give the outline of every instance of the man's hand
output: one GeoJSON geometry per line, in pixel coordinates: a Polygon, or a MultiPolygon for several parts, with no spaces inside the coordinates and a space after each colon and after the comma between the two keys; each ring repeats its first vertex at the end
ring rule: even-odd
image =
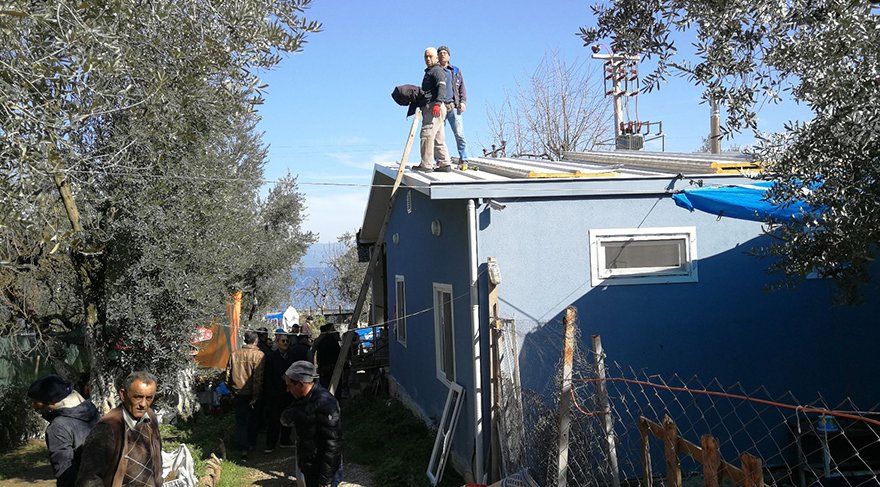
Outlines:
{"type": "Polygon", "coordinates": [[[459,113],[464,113],[466,108],[466,103],[461,101],[459,109],[459,113]]]}
{"type": "Polygon", "coordinates": [[[433,117],[439,117],[441,113],[441,109],[439,104],[435,104],[432,108],[432,113],[433,117]]]}

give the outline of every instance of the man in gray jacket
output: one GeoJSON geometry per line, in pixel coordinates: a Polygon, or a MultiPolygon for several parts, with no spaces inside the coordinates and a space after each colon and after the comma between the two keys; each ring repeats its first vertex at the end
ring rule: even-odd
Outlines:
{"type": "Polygon", "coordinates": [[[94,405],[85,399],[73,389],[73,385],[56,375],[48,375],[31,384],[28,395],[32,402],[32,406],[49,424],[46,430],[45,438],[58,487],[74,486],[78,471],[82,445],[100,416],[94,405]]]}

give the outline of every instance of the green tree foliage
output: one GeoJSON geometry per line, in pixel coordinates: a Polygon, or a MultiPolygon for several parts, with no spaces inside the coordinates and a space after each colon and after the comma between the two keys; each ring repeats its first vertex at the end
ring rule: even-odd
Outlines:
{"type": "MultiPolygon", "coordinates": [[[[113,402],[113,378],[140,367],[159,373],[161,392],[185,389],[190,362],[190,341],[196,325],[223,318],[224,303],[231,290],[245,290],[245,309],[274,304],[286,296],[290,271],[315,237],[301,230],[303,200],[294,178],[286,177],[260,198],[266,151],[255,128],[262,88],[257,72],[274,67],[284,55],[301,49],[306,34],[319,31],[321,25],[301,18],[310,0],[218,2],[208,0],[136,2],[57,1],[12,1],[0,13],[0,194],[0,331],[8,335],[29,335],[33,353],[48,354],[60,368],[66,361],[55,341],[82,341],[88,354],[94,394],[105,409],[113,402]]],[[[181,393],[177,408],[187,413],[186,395],[181,393]]]]}
{"type": "MultiPolygon", "coordinates": [[[[331,270],[332,277],[330,281],[330,285],[338,301],[349,307],[354,307],[358,298],[368,263],[359,262],[355,233],[347,232],[338,237],[336,245],[331,249],[327,258],[324,262],[331,270]]],[[[369,302],[369,295],[366,301],[369,302]]]]}
{"type": "Polygon", "coordinates": [[[874,262],[880,240],[880,88],[880,12],[865,0],[778,1],[764,0],[705,1],[701,0],[615,0],[593,8],[598,18],[596,27],[582,28],[580,34],[587,45],[609,37],[615,52],[641,54],[656,62],[656,69],[645,77],[646,90],[657,89],[670,73],[683,75],[704,89],[704,100],[717,99],[727,108],[726,131],[754,130],[760,141],[752,151],[778,183],[771,199],[782,203],[802,199],[822,211],[821,217],[810,216],[785,224],[774,233],[780,240],[766,250],[782,257],[772,268],[784,271],[792,283],[815,270],[838,281],[844,301],[856,300],[861,286],[869,280],[869,266],[874,262]],[[791,122],[781,134],[758,134],[756,109],[764,103],[780,101],[784,95],[811,108],[815,117],[809,122],[791,122]],[[688,61],[680,56],[671,36],[678,30],[695,35],[696,60],[688,61]]]}

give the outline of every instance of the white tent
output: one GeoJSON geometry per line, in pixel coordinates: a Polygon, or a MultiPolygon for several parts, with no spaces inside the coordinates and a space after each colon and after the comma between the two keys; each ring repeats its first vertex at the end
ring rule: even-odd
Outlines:
{"type": "Polygon", "coordinates": [[[299,324],[299,314],[296,309],[292,306],[288,306],[288,308],[284,311],[282,321],[282,326],[286,332],[290,332],[294,324],[299,324]]]}

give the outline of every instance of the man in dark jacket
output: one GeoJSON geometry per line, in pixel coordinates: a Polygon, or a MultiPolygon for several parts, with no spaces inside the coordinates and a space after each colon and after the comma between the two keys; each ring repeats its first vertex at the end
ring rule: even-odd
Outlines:
{"type": "Polygon", "coordinates": [[[314,357],[317,364],[317,369],[320,376],[320,382],[323,387],[328,387],[332,377],[341,349],[339,342],[340,337],[333,323],[327,323],[320,328],[321,334],[313,345],[314,357]]]}
{"type": "Polygon", "coordinates": [[[420,133],[420,145],[421,157],[420,164],[413,169],[425,172],[432,172],[434,168],[434,160],[438,161],[437,171],[447,172],[452,170],[451,163],[445,141],[445,131],[446,105],[441,102],[446,92],[446,77],[445,70],[438,64],[439,60],[437,50],[432,47],[425,49],[424,57],[426,68],[421,87],[427,99],[426,103],[422,108],[422,125],[420,133]]]}
{"type": "Polygon", "coordinates": [[[282,414],[282,423],[295,426],[297,441],[297,449],[298,465],[303,474],[307,487],[335,487],[340,480],[342,460],[342,432],[338,401],[324,388],[315,382],[318,376],[313,363],[306,361],[297,361],[285,372],[285,380],[287,389],[294,399],[288,408],[282,414]]]}
{"type": "Polygon", "coordinates": [[[295,362],[295,358],[290,352],[290,337],[283,328],[278,328],[275,333],[275,341],[277,349],[273,351],[266,357],[264,374],[265,378],[263,396],[266,407],[266,420],[267,428],[265,453],[271,453],[279,442],[281,447],[293,447],[290,427],[282,426],[279,420],[281,413],[288,405],[292,399],[286,388],[283,377],[286,370],[295,362]]]}
{"type": "Polygon", "coordinates": [[[445,119],[449,123],[456,141],[460,163],[465,164],[468,160],[466,141],[464,135],[463,120],[462,116],[466,109],[467,93],[461,70],[457,67],[450,64],[450,52],[447,46],[443,45],[438,48],[439,64],[446,71],[447,85],[447,95],[444,99],[447,110],[447,115],[445,119]]]}
{"type": "Polygon", "coordinates": [[[79,468],[83,444],[100,416],[94,405],[73,389],[73,385],[56,375],[48,375],[32,383],[28,391],[28,395],[32,402],[32,406],[49,424],[46,430],[45,438],[56,480],[56,485],[60,487],[74,487],[79,468]]]}
{"type": "Polygon", "coordinates": [[[138,486],[161,487],[163,483],[162,473],[161,442],[158,419],[151,407],[156,394],[157,380],[152,374],[142,371],[130,373],[119,392],[121,404],[102,417],[89,435],[84,445],[76,487],[97,487],[138,486]]]}

